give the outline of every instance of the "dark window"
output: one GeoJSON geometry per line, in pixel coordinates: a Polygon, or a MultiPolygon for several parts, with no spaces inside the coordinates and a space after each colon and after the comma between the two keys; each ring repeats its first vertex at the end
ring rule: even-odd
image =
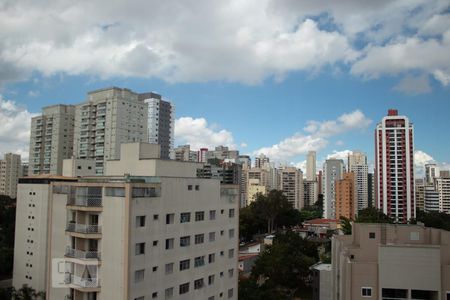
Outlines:
{"type": "Polygon", "coordinates": [[[375,232],[370,232],[369,235],[370,240],[371,239],[375,239],[376,235],[375,236],[375,232]]]}

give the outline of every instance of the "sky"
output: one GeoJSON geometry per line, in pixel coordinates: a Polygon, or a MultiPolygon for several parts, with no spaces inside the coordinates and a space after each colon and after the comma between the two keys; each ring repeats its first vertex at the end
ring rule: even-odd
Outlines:
{"type": "Polygon", "coordinates": [[[449,129],[450,99],[450,0],[343,0],[339,1],[273,0],[172,0],[100,1],[4,0],[0,2],[0,153],[15,152],[28,159],[30,118],[40,112],[42,107],[58,103],[77,104],[84,101],[88,91],[112,86],[125,87],[137,92],[156,91],[176,106],[175,145],[190,144],[193,149],[225,145],[252,156],[264,153],[277,163],[294,165],[304,169],[305,153],[310,150],[317,150],[318,166],[328,157],[345,158],[350,150],[363,150],[373,165],[374,128],[391,107],[398,109],[400,114],[408,116],[415,126],[415,162],[419,175],[425,163],[435,162],[450,170],[450,136],[449,129]]]}

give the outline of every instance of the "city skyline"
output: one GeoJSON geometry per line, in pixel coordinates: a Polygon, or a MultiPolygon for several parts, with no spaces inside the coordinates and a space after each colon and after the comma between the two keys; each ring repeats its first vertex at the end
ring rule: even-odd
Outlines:
{"type": "Polygon", "coordinates": [[[104,14],[95,3],[92,10],[81,3],[72,6],[63,4],[48,10],[18,1],[5,7],[0,13],[3,19],[0,65],[4,71],[0,75],[0,118],[7,122],[0,130],[0,153],[15,152],[27,157],[29,119],[43,107],[56,104],[78,104],[84,101],[88,91],[113,86],[129,88],[137,92],[156,91],[176,106],[175,145],[190,144],[193,149],[223,145],[238,149],[243,154],[256,155],[263,152],[274,161],[303,166],[307,151],[316,149],[318,169],[327,157],[335,152],[337,156],[349,150],[360,150],[367,153],[369,165],[373,167],[373,136],[376,123],[393,107],[415,124],[416,165],[422,167],[424,163],[434,161],[448,169],[450,161],[450,141],[445,139],[447,127],[450,61],[447,54],[450,49],[448,4],[444,1],[410,2],[392,1],[362,4],[349,0],[340,5],[305,4],[288,1],[266,1],[243,4],[235,1],[225,4],[196,2],[188,10],[187,4],[163,3],[115,4],[104,14]],[[141,14],[131,15],[150,8],[161,15],[150,19],[141,14]],[[174,15],[183,15],[182,21],[160,18],[168,12],[174,15]],[[46,23],[37,31],[32,26],[38,18],[46,23]],[[208,11],[199,21],[195,12],[208,11]],[[14,11],[26,11],[19,19],[14,11]],[[398,53],[406,59],[395,59],[398,53]]]}

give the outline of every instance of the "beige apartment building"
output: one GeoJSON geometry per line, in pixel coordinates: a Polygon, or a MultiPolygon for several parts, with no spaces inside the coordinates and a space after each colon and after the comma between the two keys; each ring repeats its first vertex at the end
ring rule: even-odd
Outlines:
{"type": "Polygon", "coordinates": [[[121,145],[121,159],[106,161],[105,176],[81,177],[76,182],[64,177],[44,184],[30,178],[18,188],[24,194],[18,200],[21,206],[17,213],[17,224],[14,275],[14,287],[24,283],[38,289],[44,284],[49,299],[129,299],[134,300],[157,299],[237,299],[238,225],[239,189],[238,185],[221,185],[219,180],[196,178],[196,171],[202,164],[160,159],[160,145],[134,143],[121,145]],[[28,220],[30,205],[38,202],[27,199],[32,188],[45,198],[45,191],[49,191],[47,201],[40,201],[39,205],[47,203],[46,207],[38,208],[34,219],[28,220]],[[29,244],[29,222],[40,222],[39,226],[33,225],[31,233],[38,237],[29,244]],[[29,267],[29,258],[34,259],[33,267],[29,267]],[[41,265],[35,261],[42,256],[41,265]]]}
{"type": "Polygon", "coordinates": [[[304,207],[304,196],[303,175],[302,171],[294,167],[284,167],[279,170],[279,188],[287,198],[288,201],[292,204],[293,208],[300,210],[304,207]]]}
{"type": "Polygon", "coordinates": [[[17,188],[18,180],[21,175],[22,168],[21,163],[21,156],[16,154],[8,153],[4,155],[4,159],[0,161],[0,195],[6,195],[10,197],[15,199],[17,195],[17,188]]]}
{"type": "Polygon", "coordinates": [[[63,160],[71,157],[73,152],[74,128],[75,106],[71,105],[64,105],[60,104],[44,107],[42,110],[42,115],[32,118],[31,123],[30,145],[28,173],[30,175],[47,174],[62,175],[62,166],[63,160]]]}
{"type": "Polygon", "coordinates": [[[418,225],[388,224],[374,224],[354,223],[352,235],[346,235],[334,236],[332,242],[332,287],[333,291],[332,300],[360,300],[378,299],[382,300],[401,299],[446,300],[450,299],[450,232],[418,225]]]}
{"type": "Polygon", "coordinates": [[[87,101],[76,106],[75,117],[75,125],[73,151],[73,156],[82,159],[94,159],[96,164],[95,169],[97,175],[104,175],[104,168],[106,160],[113,159],[118,159],[120,156],[120,146],[122,143],[139,142],[144,142],[148,140],[148,105],[143,101],[139,100],[139,94],[135,93],[128,89],[113,87],[89,92],[87,101]]]}

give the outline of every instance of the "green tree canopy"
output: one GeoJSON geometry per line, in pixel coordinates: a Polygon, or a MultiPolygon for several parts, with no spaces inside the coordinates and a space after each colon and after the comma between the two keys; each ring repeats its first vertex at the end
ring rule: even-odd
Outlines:
{"type": "Polygon", "coordinates": [[[355,222],[360,223],[393,223],[393,220],[388,216],[381,211],[376,208],[372,207],[368,207],[359,211],[356,219],[355,222]]]}

